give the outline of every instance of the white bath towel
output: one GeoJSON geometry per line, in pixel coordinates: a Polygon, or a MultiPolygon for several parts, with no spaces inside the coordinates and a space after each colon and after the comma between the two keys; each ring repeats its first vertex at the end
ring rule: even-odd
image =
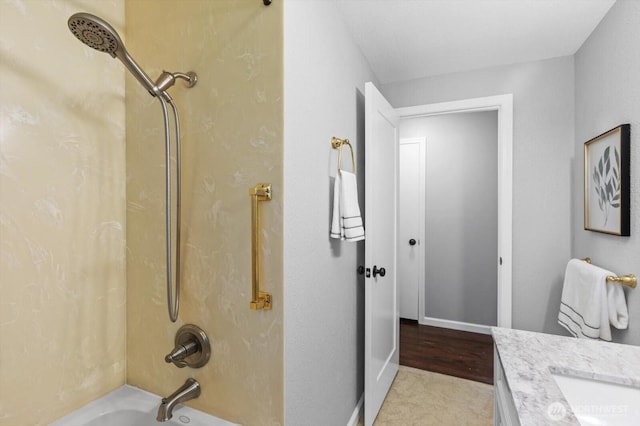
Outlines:
{"type": "Polygon", "coordinates": [[[330,237],[348,241],[359,241],[365,239],[365,234],[358,202],[357,182],[355,174],[346,171],[342,171],[336,175],[334,186],[333,211],[330,237]]]}
{"type": "Polygon", "coordinates": [[[610,341],[611,337],[610,324],[617,328],[626,328],[628,320],[628,314],[623,291],[617,284],[607,282],[605,278],[613,273],[578,259],[571,259],[567,265],[565,273],[561,303],[558,319],[559,324],[563,326],[575,337],[584,338],[600,339],[610,341]]]}

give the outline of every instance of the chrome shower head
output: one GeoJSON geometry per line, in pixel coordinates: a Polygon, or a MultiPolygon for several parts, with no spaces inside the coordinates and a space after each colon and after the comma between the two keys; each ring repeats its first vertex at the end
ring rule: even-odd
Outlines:
{"type": "Polygon", "coordinates": [[[82,42],[92,48],[109,54],[113,57],[116,57],[116,53],[119,49],[124,49],[124,44],[113,27],[103,20],[93,15],[86,13],[76,13],[69,18],[68,22],[68,26],[71,32],[82,42]]]}
{"type": "Polygon", "coordinates": [[[121,39],[115,29],[105,21],[98,17],[87,13],[76,13],[69,18],[68,22],[68,26],[71,32],[82,42],[92,48],[102,52],[109,53],[112,57],[120,59],[126,67],[136,78],[153,96],[157,96],[159,92],[152,80],[147,75],[129,55],[121,39]]]}

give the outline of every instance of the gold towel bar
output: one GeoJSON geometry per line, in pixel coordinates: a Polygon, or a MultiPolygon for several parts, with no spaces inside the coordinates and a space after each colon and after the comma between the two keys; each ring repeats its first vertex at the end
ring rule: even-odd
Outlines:
{"type": "Polygon", "coordinates": [[[350,143],[349,139],[341,139],[336,137],[332,137],[331,144],[334,149],[338,149],[338,172],[341,172],[341,168],[342,146],[347,145],[350,149],[351,153],[352,165],[352,170],[355,175],[356,171],[354,152],[351,144],[350,143]]]}
{"type": "MultiPolygon", "coordinates": [[[[637,287],[637,277],[633,274],[626,274],[628,275],[616,276],[607,276],[607,281],[612,282],[617,282],[623,285],[633,288],[637,287]]],[[[592,263],[590,257],[587,257],[582,260],[590,264],[592,263]]]]}

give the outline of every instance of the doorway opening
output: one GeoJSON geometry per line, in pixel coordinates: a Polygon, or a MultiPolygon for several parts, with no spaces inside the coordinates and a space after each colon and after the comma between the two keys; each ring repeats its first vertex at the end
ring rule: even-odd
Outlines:
{"type": "MultiPolygon", "coordinates": [[[[400,304],[415,305],[419,324],[490,334],[490,326],[511,327],[512,235],[512,95],[504,95],[395,109],[401,122],[406,124],[405,136],[413,136],[401,142],[400,161],[405,157],[409,166],[399,172],[400,180],[413,175],[423,186],[418,192],[452,196],[457,199],[434,206],[435,200],[416,199],[403,193],[403,188],[399,188],[400,208],[416,209],[422,213],[423,221],[415,231],[418,238],[405,235],[408,221],[400,213],[398,253],[400,304]],[[489,140],[494,135],[493,148],[489,145],[482,146],[480,138],[460,143],[432,145],[428,165],[426,146],[430,141],[423,136],[416,139],[416,129],[430,120],[435,128],[444,128],[443,123],[460,127],[460,121],[454,121],[464,116],[482,118],[484,123],[474,129],[486,128],[489,140]],[[469,218],[459,214],[465,207],[478,209],[477,203],[486,203],[488,207],[493,206],[487,219],[475,229],[469,218]],[[413,299],[402,294],[404,259],[413,261],[413,274],[407,274],[413,299]],[[468,169],[472,174],[490,170],[491,174],[472,179],[460,179],[464,171],[460,168],[468,169]],[[425,169],[431,173],[440,169],[441,177],[436,176],[430,181],[425,169]],[[457,217],[464,220],[457,225],[449,219],[457,217]],[[466,303],[462,300],[463,292],[471,296],[466,303]],[[449,308],[444,307],[447,299],[455,302],[449,308]],[[468,247],[477,245],[476,256],[468,247]],[[476,277],[467,273],[475,270],[476,277]],[[480,161],[486,163],[484,167],[479,166],[480,161]]],[[[400,130],[402,139],[403,133],[402,124],[400,130]]]]}

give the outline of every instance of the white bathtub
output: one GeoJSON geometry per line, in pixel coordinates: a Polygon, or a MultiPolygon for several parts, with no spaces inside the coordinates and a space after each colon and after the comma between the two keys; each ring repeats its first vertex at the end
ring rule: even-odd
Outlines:
{"type": "Polygon", "coordinates": [[[54,422],[49,426],[182,426],[240,426],[194,409],[179,404],[174,408],[172,419],[166,422],[160,422],[156,421],[157,412],[161,397],[132,386],[125,385],[99,399],[94,401],[54,422]]]}

